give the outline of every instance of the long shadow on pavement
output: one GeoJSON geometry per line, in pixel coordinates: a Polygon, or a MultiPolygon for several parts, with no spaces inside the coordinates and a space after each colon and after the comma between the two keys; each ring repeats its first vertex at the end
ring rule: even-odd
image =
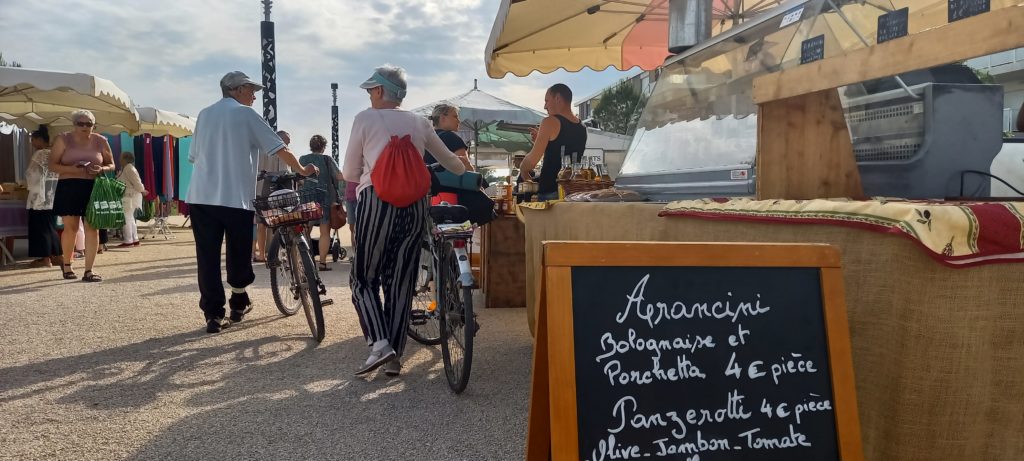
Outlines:
{"type": "Polygon", "coordinates": [[[530,347],[488,348],[480,359],[492,361],[503,356],[505,361],[481,367],[466,393],[456,396],[448,391],[438,349],[410,343],[406,354],[429,354],[430,358],[402,371],[402,376],[393,379],[377,371],[366,378],[353,377],[352,372],[367,351],[360,337],[326,346],[301,350],[286,359],[263,361],[220,376],[217,390],[195,394],[187,404],[207,410],[184,418],[158,435],[127,459],[138,460],[161,459],[230,459],[488,460],[521,459],[524,454],[530,347]]]}
{"type": "MultiPolygon", "coordinates": [[[[269,344],[293,339],[274,336],[221,345],[205,346],[201,345],[208,336],[199,329],[174,335],[152,339],[120,347],[0,369],[0,403],[29,398],[64,388],[73,388],[84,384],[84,389],[77,390],[62,398],[66,403],[78,400],[89,406],[105,406],[121,408],[138,408],[152,403],[158,394],[171,392],[184,387],[170,380],[174,375],[206,360],[211,360],[238,351],[252,351],[269,344]],[[94,390],[111,389],[107,397],[94,397],[94,390]]],[[[246,323],[232,327],[238,329],[273,322],[283,317],[275,316],[246,323]]]]}

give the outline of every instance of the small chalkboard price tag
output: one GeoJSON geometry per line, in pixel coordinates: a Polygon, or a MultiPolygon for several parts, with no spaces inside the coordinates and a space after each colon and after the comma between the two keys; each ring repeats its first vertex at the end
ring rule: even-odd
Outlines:
{"type": "Polygon", "coordinates": [[[990,11],[990,0],[948,0],[948,22],[951,23],[955,21],[973,16],[990,11]]]}
{"type": "Polygon", "coordinates": [[[876,43],[881,43],[908,35],[908,18],[909,8],[905,7],[879,16],[877,24],[877,34],[876,43]]]}
{"type": "Polygon", "coordinates": [[[544,273],[535,344],[527,448],[527,461],[604,461],[630,459],[707,461],[863,461],[849,335],[838,249],[827,245],[636,242],[544,242],[544,273]]]}
{"type": "Polygon", "coordinates": [[[801,46],[801,52],[800,63],[804,64],[820,60],[824,58],[824,34],[802,41],[801,46]]]}

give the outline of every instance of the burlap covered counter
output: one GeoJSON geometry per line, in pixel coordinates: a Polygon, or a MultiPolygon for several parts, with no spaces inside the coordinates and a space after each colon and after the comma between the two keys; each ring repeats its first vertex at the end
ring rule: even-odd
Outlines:
{"type": "Polygon", "coordinates": [[[822,225],[767,224],[656,216],[663,205],[618,203],[559,203],[546,210],[521,210],[526,223],[527,307],[531,331],[534,323],[542,242],[547,240],[739,242],[795,242],[828,243],[841,248],[863,441],[867,459],[875,461],[906,460],[1024,460],[1024,264],[999,264],[953,270],[934,261],[908,239],[850,228],[822,225]]]}

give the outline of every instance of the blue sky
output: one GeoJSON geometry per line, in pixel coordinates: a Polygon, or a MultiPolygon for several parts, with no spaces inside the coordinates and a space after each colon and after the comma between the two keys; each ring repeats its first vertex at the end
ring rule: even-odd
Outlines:
{"type": "MultiPolygon", "coordinates": [[[[500,2],[493,0],[277,0],[271,12],[276,29],[279,108],[279,127],[292,133],[294,150],[304,151],[311,134],[322,134],[330,139],[330,82],[339,82],[340,137],[343,149],[353,115],[368,106],[367,94],[356,86],[370,75],[375,66],[385,63],[400,65],[408,70],[410,90],[403,106],[410,109],[468,91],[478,78],[480,89],[519,104],[542,109],[544,89],[556,82],[567,83],[578,98],[587,96],[635,72],[603,71],[536,73],[520,78],[512,75],[496,80],[486,77],[483,53],[500,2]]],[[[62,0],[40,12],[33,2],[7,0],[0,16],[5,25],[0,32],[0,49],[6,59],[19,61],[24,67],[88,73],[112,80],[132,97],[135,104],[193,115],[220,98],[218,81],[225,72],[240,69],[256,80],[260,79],[259,23],[263,18],[260,0],[90,1],[62,0]]],[[[261,99],[253,106],[261,111],[261,99]]]]}

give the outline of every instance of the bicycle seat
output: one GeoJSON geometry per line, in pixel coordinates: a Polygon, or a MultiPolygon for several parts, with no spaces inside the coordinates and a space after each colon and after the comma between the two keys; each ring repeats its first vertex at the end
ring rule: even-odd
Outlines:
{"type": "Polygon", "coordinates": [[[429,208],[429,214],[432,220],[437,224],[452,224],[463,223],[469,219],[469,214],[466,207],[459,205],[450,205],[445,202],[439,205],[434,205],[429,208]]]}

